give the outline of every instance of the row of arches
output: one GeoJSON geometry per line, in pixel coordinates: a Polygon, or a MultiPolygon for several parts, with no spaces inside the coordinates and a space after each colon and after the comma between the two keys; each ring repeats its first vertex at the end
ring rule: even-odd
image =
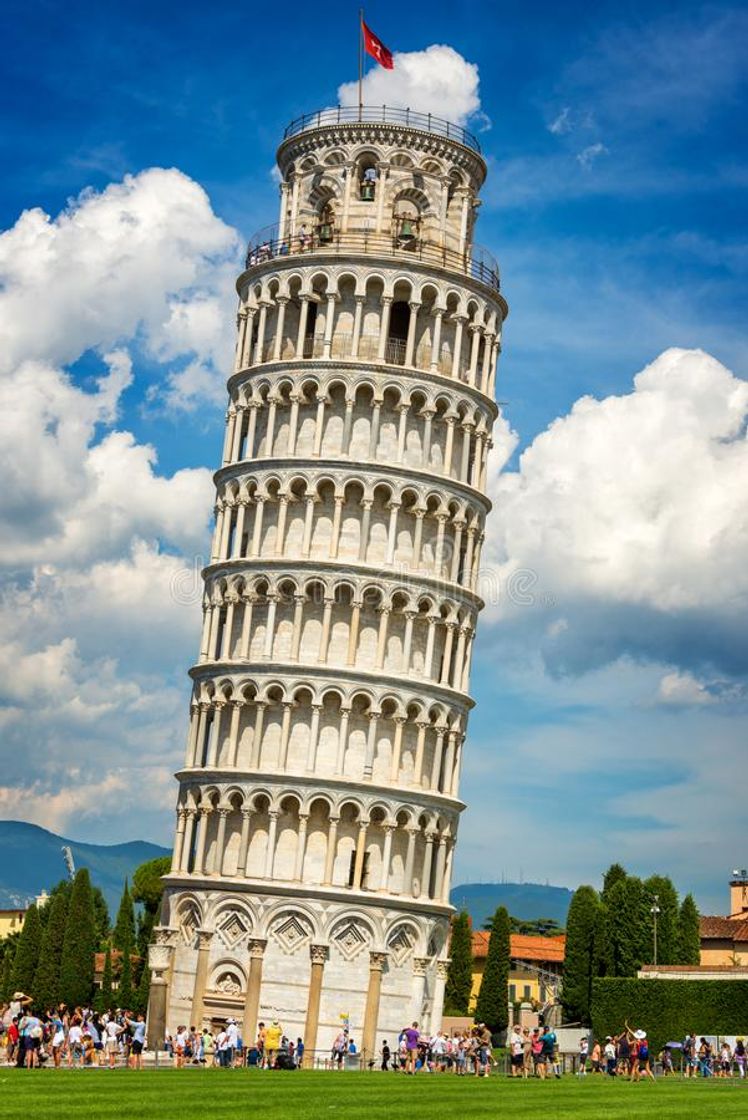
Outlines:
{"type": "Polygon", "coordinates": [[[431,280],[418,284],[411,276],[371,274],[360,277],[351,271],[311,268],[304,270],[288,267],[249,288],[239,313],[235,371],[243,370],[265,362],[309,359],[359,361],[396,365],[437,374],[467,384],[493,399],[501,326],[500,311],[465,292],[441,289],[431,280]]]}
{"type": "Polygon", "coordinates": [[[447,902],[456,819],[408,806],[377,804],[367,807],[347,796],[337,800],[321,795],[308,798],[293,789],[272,796],[263,790],[247,796],[242,790],[192,786],[183,791],[184,801],[178,808],[176,841],[171,872],[221,878],[249,878],[398,895],[443,903],[447,902]]]}
{"type": "Polygon", "coordinates": [[[375,584],[365,585],[361,593],[349,579],[323,581],[316,577],[277,576],[272,582],[265,576],[213,579],[207,586],[199,661],[261,661],[333,665],[360,671],[418,677],[463,691],[467,691],[471,650],[477,620],[475,609],[446,598],[440,602],[431,594],[400,589],[387,593],[375,584]]]}
{"type": "Polygon", "coordinates": [[[251,386],[245,383],[228,409],[223,458],[224,465],[251,459],[295,457],[392,463],[450,477],[461,483],[482,489],[485,484],[486,460],[491,447],[490,418],[486,409],[478,409],[468,400],[459,401],[456,408],[447,396],[390,384],[381,390],[364,377],[351,386],[344,377],[328,377],[323,390],[317,377],[293,379],[283,373],[272,382],[265,378],[251,386]]]}
{"type": "Polygon", "coordinates": [[[254,472],[246,480],[226,479],[218,500],[210,563],[239,559],[295,558],[363,564],[372,567],[416,572],[474,589],[477,583],[484,532],[485,503],[444,490],[420,489],[399,480],[371,480],[361,475],[350,477],[339,471],[322,474],[303,470],[287,475],[254,472]]]}
{"type": "Polygon", "coordinates": [[[223,678],[198,681],[191,709],[186,758],[187,768],[305,774],[379,785],[394,785],[457,798],[466,722],[465,712],[437,703],[428,704],[387,694],[378,697],[357,685],[344,692],[336,685],[316,687],[305,682],[258,684],[251,680],[233,681],[223,678]]]}

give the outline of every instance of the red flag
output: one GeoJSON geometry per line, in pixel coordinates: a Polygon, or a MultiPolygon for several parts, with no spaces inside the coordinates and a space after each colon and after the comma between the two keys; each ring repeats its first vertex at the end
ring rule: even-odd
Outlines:
{"type": "Polygon", "coordinates": [[[391,52],[373,32],[368,27],[362,19],[362,29],[364,40],[364,47],[367,53],[373,57],[383,68],[390,70],[394,68],[393,57],[391,52]]]}

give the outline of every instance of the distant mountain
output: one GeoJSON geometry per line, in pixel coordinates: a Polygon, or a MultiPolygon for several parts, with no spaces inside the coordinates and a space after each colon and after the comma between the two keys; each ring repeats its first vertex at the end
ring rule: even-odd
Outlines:
{"type": "Polygon", "coordinates": [[[553,918],[561,925],[565,926],[569,906],[573,892],[567,888],[533,883],[472,883],[453,887],[450,893],[450,902],[459,909],[466,909],[470,915],[475,929],[481,929],[499,906],[505,906],[512,916],[522,919],[553,918]]]}
{"type": "Polygon", "coordinates": [[[80,843],[66,839],[35,825],[17,821],[0,821],[0,908],[10,908],[27,904],[44,889],[48,890],[67,874],[61,849],[64,844],[71,848],[76,868],[88,867],[93,884],[100,887],[106,899],[113,920],[115,916],[125,877],[131,878],[135,869],[145,861],[170,854],[169,850],[149,842],[135,841],[111,846],[80,843]]]}

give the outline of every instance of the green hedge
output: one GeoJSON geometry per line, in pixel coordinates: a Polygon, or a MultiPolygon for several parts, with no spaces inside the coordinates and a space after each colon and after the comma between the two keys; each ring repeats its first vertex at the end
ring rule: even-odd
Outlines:
{"type": "Polygon", "coordinates": [[[627,1019],[632,1028],[644,1028],[648,1033],[651,1047],[656,1054],[667,1041],[681,1041],[691,1031],[716,1035],[741,1034],[748,1037],[748,981],[670,980],[652,980],[625,978],[603,978],[593,981],[592,1028],[597,1039],[620,1033],[627,1019]]]}

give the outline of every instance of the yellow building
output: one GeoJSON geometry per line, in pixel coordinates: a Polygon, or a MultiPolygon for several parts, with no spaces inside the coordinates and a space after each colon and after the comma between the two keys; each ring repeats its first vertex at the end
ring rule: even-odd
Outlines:
{"type": "MultiPolygon", "coordinates": [[[[565,934],[550,937],[510,934],[511,965],[509,979],[509,1001],[514,1002],[529,1002],[540,1005],[545,1004],[552,996],[555,985],[553,979],[562,973],[565,948],[565,934]]],[[[470,1009],[474,1008],[482,982],[490,935],[489,931],[474,931],[472,935],[473,970],[470,1009]]]]}
{"type": "Polygon", "coordinates": [[[11,934],[17,932],[22,928],[26,913],[26,909],[18,908],[13,909],[0,909],[0,941],[11,934]]]}
{"type": "Polygon", "coordinates": [[[726,916],[702,916],[700,920],[700,937],[701,943],[700,962],[702,966],[721,967],[733,967],[748,966],[748,870],[734,871],[730,886],[730,913],[726,916]]]}

